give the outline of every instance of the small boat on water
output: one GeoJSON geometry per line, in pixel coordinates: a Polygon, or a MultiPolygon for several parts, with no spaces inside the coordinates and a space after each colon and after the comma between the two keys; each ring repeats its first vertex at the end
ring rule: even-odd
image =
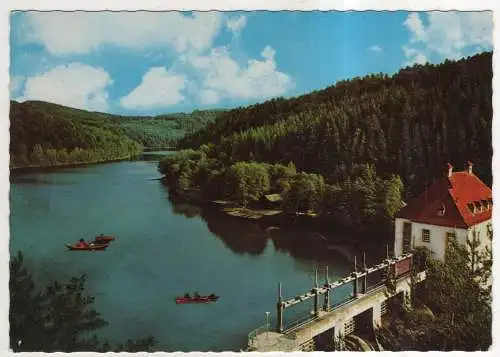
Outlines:
{"type": "Polygon", "coordinates": [[[80,246],[77,244],[65,244],[66,247],[71,251],[100,251],[105,250],[108,246],[108,244],[90,244],[87,246],[80,246]]]}
{"type": "Polygon", "coordinates": [[[109,243],[115,240],[116,238],[113,236],[107,236],[103,234],[99,234],[101,235],[96,236],[94,240],[94,243],[109,243]]]}
{"type": "Polygon", "coordinates": [[[103,233],[95,237],[94,241],[90,242],[86,242],[82,238],[78,243],[74,244],[64,244],[68,249],[74,251],[98,251],[105,250],[111,242],[115,240],[115,236],[105,236],[103,233]]]}
{"type": "Polygon", "coordinates": [[[214,295],[216,294],[210,294],[212,295],[204,296],[192,296],[186,295],[182,297],[176,297],[176,304],[198,303],[205,303],[216,302],[219,298],[219,296],[214,295]]]}

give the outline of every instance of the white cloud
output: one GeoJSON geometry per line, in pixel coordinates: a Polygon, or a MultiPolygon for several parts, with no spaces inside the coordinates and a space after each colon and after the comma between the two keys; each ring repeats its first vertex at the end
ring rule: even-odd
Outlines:
{"type": "Polygon", "coordinates": [[[425,64],[429,61],[428,60],[424,53],[414,48],[411,48],[405,45],[404,47],[403,45],[403,52],[407,60],[402,64],[405,66],[410,66],[414,64],[425,64]]]}
{"type": "Polygon", "coordinates": [[[229,18],[226,22],[227,27],[234,33],[237,33],[241,31],[246,24],[246,17],[243,15],[238,16],[240,17],[235,17],[229,18]]]}
{"type": "Polygon", "coordinates": [[[9,85],[10,95],[11,98],[16,96],[17,94],[22,88],[24,84],[26,78],[23,76],[12,76],[10,79],[9,85]]]}
{"type": "Polygon", "coordinates": [[[218,94],[215,90],[211,89],[207,89],[200,91],[199,96],[202,104],[214,104],[218,103],[219,99],[219,95],[218,94]]]}
{"type": "Polygon", "coordinates": [[[266,59],[267,61],[275,63],[274,62],[274,57],[276,53],[276,52],[272,47],[268,46],[267,45],[261,53],[262,57],[266,59]]]}
{"type": "Polygon", "coordinates": [[[199,73],[203,73],[202,88],[199,94],[201,102],[213,102],[217,99],[227,98],[234,99],[261,99],[281,95],[294,88],[295,84],[292,77],[282,72],[278,71],[274,57],[276,51],[267,45],[261,53],[263,60],[250,59],[245,66],[241,66],[231,57],[227,47],[220,47],[213,49],[209,55],[203,56],[189,56],[188,61],[199,73]]]}
{"type": "Polygon", "coordinates": [[[370,46],[368,49],[373,52],[378,53],[382,53],[383,51],[383,50],[380,46],[376,45],[372,45],[374,46],[370,46]]]}
{"type": "Polygon", "coordinates": [[[433,53],[441,58],[456,59],[471,54],[471,51],[477,51],[478,46],[481,50],[492,49],[492,35],[493,31],[492,12],[461,12],[453,11],[441,12],[435,11],[426,13],[422,16],[416,13],[409,14],[403,25],[410,31],[410,42],[413,48],[417,46],[421,47],[420,52],[422,57],[428,57],[433,53]],[[427,19],[427,24],[424,24],[423,17],[427,19]]]}
{"type": "Polygon", "coordinates": [[[101,68],[97,68],[79,63],[74,62],[67,65],[60,66],[53,68],[46,72],[36,76],[26,78],[23,94],[18,100],[22,101],[29,100],[42,100],[82,109],[106,111],[108,108],[108,93],[105,89],[113,83],[108,73],[101,68]]]}
{"type": "Polygon", "coordinates": [[[178,75],[174,73],[168,72],[166,68],[162,67],[153,67],[143,76],[141,84],[120,100],[122,107],[129,109],[154,109],[161,108],[178,103],[184,99],[184,97],[181,92],[186,86],[186,77],[182,75],[178,75]]]}
{"type": "Polygon", "coordinates": [[[23,26],[22,35],[24,42],[41,44],[45,46],[48,51],[55,55],[63,55],[88,53],[106,44],[116,45],[136,50],[155,47],[172,46],[177,52],[194,51],[200,51],[211,47],[213,40],[221,25],[221,17],[217,12],[194,13],[192,17],[177,12],[61,12],[29,12],[25,14],[25,22],[23,26]]]}
{"type": "Polygon", "coordinates": [[[404,23],[404,24],[410,31],[412,35],[411,41],[413,42],[418,41],[422,41],[426,39],[426,31],[423,24],[421,19],[420,18],[419,14],[415,13],[410,13],[404,23]]]}

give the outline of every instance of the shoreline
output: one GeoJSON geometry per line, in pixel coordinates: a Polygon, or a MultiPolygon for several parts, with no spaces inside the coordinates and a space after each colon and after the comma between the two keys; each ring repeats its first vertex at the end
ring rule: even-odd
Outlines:
{"type": "Polygon", "coordinates": [[[234,203],[227,200],[206,200],[202,202],[194,202],[193,197],[189,200],[183,199],[182,195],[177,192],[170,192],[169,199],[175,207],[179,207],[180,211],[186,210],[185,206],[196,208],[196,214],[206,220],[210,217],[216,217],[220,220],[235,223],[255,225],[263,231],[279,230],[286,232],[267,236],[279,249],[284,249],[290,252],[310,252],[319,248],[325,257],[335,253],[353,264],[355,253],[350,252],[350,248],[359,251],[365,250],[376,242],[385,246],[390,245],[392,235],[385,231],[377,231],[365,228],[364,232],[350,228],[342,227],[334,223],[327,217],[315,217],[303,215],[296,215],[276,209],[254,209],[235,207],[234,203]],[[260,217],[245,214],[249,212],[254,213],[260,217]]]}
{"type": "MultiPolygon", "coordinates": [[[[299,226],[316,230],[328,231],[330,226],[334,223],[336,233],[341,234],[352,235],[365,238],[367,235],[380,234],[384,235],[388,233],[384,228],[378,229],[375,227],[350,227],[340,226],[332,221],[332,218],[327,216],[321,216],[315,213],[294,212],[286,212],[282,208],[254,207],[245,207],[235,202],[222,199],[209,200],[201,198],[197,191],[180,191],[169,188],[169,198],[172,202],[177,203],[191,204],[202,207],[209,207],[214,209],[222,214],[229,219],[243,220],[251,223],[264,224],[271,224],[299,226]]],[[[168,187],[165,177],[158,179],[168,187]]],[[[343,242],[329,239],[323,239],[333,243],[341,243],[343,242]]]]}

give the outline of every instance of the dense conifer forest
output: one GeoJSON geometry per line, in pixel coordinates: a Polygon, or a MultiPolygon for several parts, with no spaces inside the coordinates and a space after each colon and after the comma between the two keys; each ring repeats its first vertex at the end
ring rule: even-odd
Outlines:
{"type": "Polygon", "coordinates": [[[60,164],[110,160],[133,156],[141,152],[143,147],[162,147],[175,145],[177,140],[187,133],[193,132],[215,119],[220,111],[195,111],[189,114],[174,114],[159,116],[143,117],[122,116],[86,111],[40,101],[30,101],[19,103],[11,100],[10,115],[10,127],[11,139],[10,143],[11,167],[33,166],[47,166],[60,164]]]}
{"type": "Polygon", "coordinates": [[[475,172],[486,184],[491,185],[492,133],[492,52],[486,52],[468,58],[436,65],[428,64],[404,68],[394,75],[375,74],[340,82],[331,87],[292,99],[277,98],[263,103],[224,112],[214,121],[198,131],[187,135],[178,144],[186,150],[163,160],[158,167],[171,187],[182,192],[193,191],[204,198],[230,198],[246,205],[269,193],[278,193],[283,197],[281,207],[290,212],[309,211],[330,216],[346,226],[376,225],[384,221],[389,223],[400,207],[401,202],[420,192],[437,177],[444,174],[448,161],[459,170],[463,170],[468,159],[475,164],[475,172]]]}
{"type": "Polygon", "coordinates": [[[457,61],[447,61],[438,65],[427,64],[404,68],[391,77],[381,73],[339,82],[331,87],[289,100],[279,98],[245,108],[240,108],[226,112],[220,118],[199,131],[186,136],[181,142],[182,147],[195,148],[202,144],[214,143],[216,153],[228,163],[249,160],[286,164],[292,161],[299,170],[321,174],[329,181],[335,182],[347,179],[355,165],[370,163],[374,165],[379,174],[400,174],[406,188],[406,194],[414,194],[442,173],[447,161],[462,170],[467,160],[474,161],[476,173],[487,183],[491,185],[492,129],[492,52],[487,52],[457,61]]]}

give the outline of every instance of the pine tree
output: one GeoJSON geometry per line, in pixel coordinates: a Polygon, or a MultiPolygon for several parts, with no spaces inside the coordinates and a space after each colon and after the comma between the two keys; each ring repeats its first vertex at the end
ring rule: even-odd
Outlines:
{"type": "Polygon", "coordinates": [[[491,330],[492,326],[491,296],[490,289],[483,286],[477,278],[477,274],[485,274],[484,267],[480,271],[474,270],[470,262],[470,252],[466,246],[460,244],[455,240],[451,240],[446,253],[446,262],[428,259],[426,263],[426,279],[413,292],[416,302],[425,304],[431,310],[433,314],[425,313],[419,308],[407,312],[391,327],[378,330],[377,334],[385,349],[396,351],[414,350],[421,351],[450,351],[459,350],[468,351],[487,350],[492,342],[491,330]],[[395,324],[402,324],[396,333],[395,324]]]}
{"type": "Polygon", "coordinates": [[[117,351],[152,351],[156,340],[151,336],[134,341],[130,340],[126,344],[113,347],[107,343],[101,344],[94,333],[108,324],[92,306],[95,298],[85,293],[86,276],[74,277],[69,282],[62,284],[56,281],[41,289],[36,287],[31,274],[25,265],[23,255],[19,252],[10,260],[10,278],[9,282],[10,300],[9,320],[10,324],[10,346],[14,352],[64,352],[95,351],[104,352],[112,350],[117,351]]]}

